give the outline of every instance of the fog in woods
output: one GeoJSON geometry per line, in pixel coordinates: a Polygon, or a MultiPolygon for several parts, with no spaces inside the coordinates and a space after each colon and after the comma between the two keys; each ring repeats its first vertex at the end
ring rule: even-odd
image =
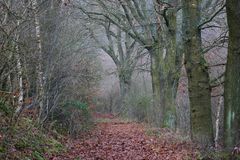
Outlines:
{"type": "Polygon", "coordinates": [[[149,160],[212,159],[239,159],[240,153],[240,64],[240,1],[236,0],[0,0],[0,159],[12,160],[23,159],[45,160],[110,159],[145,159],[149,160]]]}

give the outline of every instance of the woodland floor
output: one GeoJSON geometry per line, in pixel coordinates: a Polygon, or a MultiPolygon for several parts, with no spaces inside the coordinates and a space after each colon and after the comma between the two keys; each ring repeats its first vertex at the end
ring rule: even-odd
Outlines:
{"type": "Polygon", "coordinates": [[[192,146],[192,144],[175,136],[169,131],[158,131],[149,128],[142,124],[133,122],[128,122],[113,118],[115,119],[101,120],[103,121],[98,121],[96,128],[90,133],[86,136],[78,139],[73,140],[67,140],[68,152],[51,158],[53,160],[185,160],[194,159],[195,151],[192,146]]]}

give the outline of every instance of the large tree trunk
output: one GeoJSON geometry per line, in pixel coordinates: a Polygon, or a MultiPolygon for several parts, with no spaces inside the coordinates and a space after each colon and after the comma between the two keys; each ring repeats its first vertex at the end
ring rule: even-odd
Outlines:
{"type": "Polygon", "coordinates": [[[130,81],[127,81],[127,82],[123,79],[120,77],[119,78],[120,83],[119,81],[120,85],[120,95],[123,101],[124,101],[125,97],[127,96],[130,90],[130,81]]]}
{"type": "Polygon", "coordinates": [[[199,0],[182,0],[183,12],[183,34],[184,38],[183,43],[183,50],[185,54],[185,60],[188,79],[189,83],[189,87],[190,109],[191,133],[192,139],[200,144],[204,148],[213,145],[213,130],[211,116],[211,100],[209,80],[208,72],[203,55],[201,52],[201,32],[198,27],[200,20],[200,15],[201,5],[199,0]]]}
{"type": "Polygon", "coordinates": [[[225,109],[224,113],[225,117],[224,134],[224,139],[225,147],[228,148],[233,148],[236,144],[240,142],[240,28],[239,30],[240,22],[240,1],[238,0],[228,0],[226,1],[227,9],[227,14],[229,29],[229,39],[228,54],[226,70],[225,78],[224,95],[224,101],[225,109]]]}
{"type": "MultiPolygon", "coordinates": [[[[175,100],[176,96],[178,76],[177,71],[178,66],[179,68],[179,57],[176,53],[176,12],[175,8],[169,8],[164,12],[163,16],[159,17],[160,30],[159,35],[159,43],[156,43],[155,47],[151,53],[151,65],[152,83],[154,104],[153,113],[157,115],[155,115],[155,123],[160,127],[167,127],[174,128],[175,124],[176,114],[175,115],[176,107],[175,100]]],[[[174,6],[176,5],[176,0],[165,0],[174,6]]],[[[160,7],[161,3],[158,1],[159,5],[160,7]]]]}
{"type": "Polygon", "coordinates": [[[125,104],[126,97],[128,96],[130,90],[131,84],[131,80],[132,75],[131,74],[129,78],[131,79],[125,79],[127,78],[124,76],[128,76],[126,75],[121,75],[120,73],[119,77],[120,93],[120,106],[121,104],[120,108],[122,109],[122,108],[124,109],[126,107],[125,104]]]}
{"type": "Polygon", "coordinates": [[[158,127],[171,127],[168,122],[169,118],[169,115],[172,115],[174,108],[172,105],[174,104],[174,100],[172,87],[173,87],[172,83],[168,81],[169,72],[168,71],[167,72],[165,67],[166,63],[162,61],[162,56],[160,48],[153,50],[155,51],[151,53],[151,74],[152,80],[153,100],[153,107],[151,110],[152,115],[153,113],[152,119],[149,121],[151,122],[158,127]]]}
{"type": "Polygon", "coordinates": [[[151,73],[152,81],[153,99],[153,105],[150,112],[153,114],[153,115],[149,121],[155,125],[159,127],[163,127],[164,125],[164,118],[163,118],[165,110],[165,103],[164,105],[162,99],[160,99],[164,96],[162,96],[162,92],[160,84],[161,84],[160,77],[160,65],[159,67],[160,61],[160,55],[158,52],[158,48],[157,50],[151,51],[151,73]]]}
{"type": "MultiPolygon", "coordinates": [[[[163,49],[163,54],[162,58],[161,67],[163,71],[161,77],[164,77],[164,81],[162,85],[162,88],[164,88],[164,93],[163,93],[165,105],[166,105],[166,109],[164,117],[164,125],[171,128],[175,128],[176,126],[176,98],[178,79],[179,81],[180,70],[178,69],[180,66],[180,57],[182,56],[177,55],[176,48],[176,17],[176,12],[177,12],[175,8],[171,8],[166,11],[166,17],[168,21],[166,26],[167,26],[163,33],[163,37],[162,41],[164,42],[165,40],[165,45],[163,49]]],[[[176,1],[174,0],[168,0],[167,2],[172,4],[174,6],[176,5],[176,1]]]]}

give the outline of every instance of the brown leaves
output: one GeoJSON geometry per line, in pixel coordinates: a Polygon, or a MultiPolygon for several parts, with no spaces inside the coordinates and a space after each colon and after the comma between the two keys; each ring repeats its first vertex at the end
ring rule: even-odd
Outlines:
{"type": "Polygon", "coordinates": [[[85,160],[142,160],[181,160],[187,158],[191,158],[192,152],[190,145],[186,143],[173,143],[172,140],[166,139],[162,140],[156,137],[152,136],[147,136],[143,125],[135,123],[126,123],[118,122],[120,123],[112,122],[107,123],[100,123],[96,129],[90,137],[83,139],[79,139],[74,141],[67,155],[62,155],[57,159],[73,159],[79,157],[85,160]]]}

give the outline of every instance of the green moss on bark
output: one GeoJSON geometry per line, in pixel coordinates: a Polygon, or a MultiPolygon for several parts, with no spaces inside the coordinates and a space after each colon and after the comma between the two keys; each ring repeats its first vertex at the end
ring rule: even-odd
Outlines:
{"type": "Polygon", "coordinates": [[[224,95],[225,110],[224,112],[225,116],[224,135],[224,142],[226,149],[230,149],[234,147],[236,144],[240,142],[240,27],[239,29],[240,23],[240,11],[239,13],[240,7],[240,1],[238,0],[228,0],[226,1],[227,7],[227,14],[229,29],[229,39],[228,54],[226,70],[225,78],[224,95]]]}
{"type": "Polygon", "coordinates": [[[201,32],[198,27],[200,20],[200,0],[182,0],[183,12],[183,34],[184,36],[183,49],[185,56],[185,62],[188,78],[189,83],[189,87],[190,111],[191,131],[192,139],[198,142],[202,147],[211,146],[213,143],[213,132],[211,116],[211,99],[209,82],[209,78],[207,69],[204,65],[205,63],[204,58],[202,53],[201,55],[201,32]]]}

